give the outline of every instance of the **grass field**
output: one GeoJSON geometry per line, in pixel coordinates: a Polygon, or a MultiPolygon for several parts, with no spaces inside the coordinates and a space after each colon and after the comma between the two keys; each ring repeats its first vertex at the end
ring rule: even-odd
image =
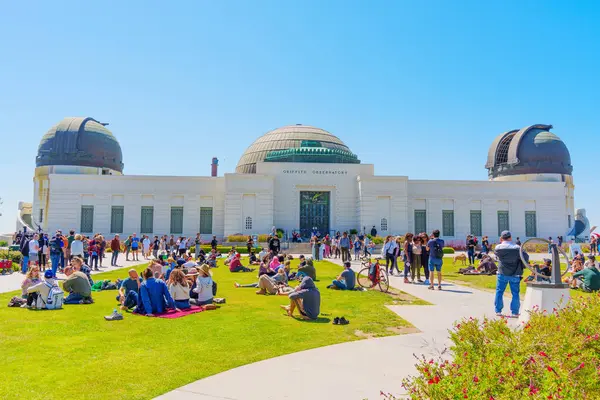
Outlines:
{"type": "MultiPolygon", "coordinates": [[[[111,313],[116,304],[116,291],[94,293],[95,305],[66,305],[62,311],[39,311],[0,307],[0,370],[3,377],[0,387],[0,399],[62,399],[75,398],[98,399],[148,399],[199,379],[242,365],[298,351],[359,339],[365,336],[389,336],[409,324],[387,309],[384,304],[401,303],[423,304],[404,294],[392,296],[378,292],[344,292],[325,289],[342,268],[329,262],[316,263],[322,299],[321,316],[317,322],[307,322],[286,317],[278,305],[289,302],[286,296],[257,296],[254,289],[235,289],[233,283],[237,280],[242,284],[256,281],[256,273],[231,273],[223,266],[214,270],[214,277],[220,287],[217,297],[225,297],[228,303],[219,309],[172,320],[126,314],[123,321],[107,322],[102,317],[111,313]],[[334,317],[343,315],[352,322],[346,326],[335,326],[330,323],[334,317]]],[[[94,275],[95,279],[125,278],[126,270],[94,275]]],[[[5,305],[16,292],[0,295],[0,303],[5,305]]],[[[265,371],[266,380],[274,378],[276,371],[265,371]]]]}

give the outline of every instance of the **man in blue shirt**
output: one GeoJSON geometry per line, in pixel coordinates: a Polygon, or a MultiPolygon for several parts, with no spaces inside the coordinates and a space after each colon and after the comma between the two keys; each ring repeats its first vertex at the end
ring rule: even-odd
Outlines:
{"type": "MultiPolygon", "coordinates": [[[[495,311],[498,316],[502,316],[502,311],[504,306],[503,299],[504,293],[509,284],[512,296],[512,300],[510,306],[513,318],[518,318],[520,309],[520,299],[519,295],[520,289],[520,283],[523,273],[524,265],[520,257],[520,245],[513,243],[510,231],[502,231],[500,239],[502,242],[495,247],[494,252],[498,258],[498,265],[497,280],[495,302],[495,311]]],[[[524,252],[523,255],[526,261],[530,260],[528,254],[524,252]]]]}
{"type": "Polygon", "coordinates": [[[349,261],[351,260],[350,253],[350,240],[347,232],[343,232],[343,234],[340,240],[340,244],[342,259],[343,262],[349,261]]]}
{"type": "Polygon", "coordinates": [[[136,233],[133,233],[131,241],[131,249],[133,254],[133,258],[135,261],[139,261],[139,257],[138,252],[139,248],[140,240],[136,235],[136,233]]]}
{"type": "Polygon", "coordinates": [[[136,309],[136,313],[144,314],[147,316],[151,316],[165,312],[167,308],[176,309],[173,299],[170,294],[167,286],[164,281],[154,278],[152,270],[148,267],[143,274],[145,281],[141,284],[139,292],[140,301],[136,309]]]}
{"type": "Polygon", "coordinates": [[[117,301],[119,301],[121,305],[122,310],[130,309],[138,305],[139,301],[139,289],[141,285],[142,281],[135,269],[128,270],[129,276],[123,280],[119,289],[119,294],[117,297],[117,301]]]}
{"type": "Polygon", "coordinates": [[[441,232],[437,229],[433,231],[433,238],[428,241],[427,245],[427,249],[429,252],[429,263],[428,267],[430,272],[430,286],[427,288],[433,291],[434,287],[435,276],[434,271],[437,271],[438,281],[438,290],[442,290],[441,283],[442,279],[442,275],[441,271],[443,263],[443,248],[445,244],[443,240],[439,238],[441,232]]]}
{"type": "Polygon", "coordinates": [[[345,269],[332,283],[329,287],[333,289],[348,290],[353,290],[355,286],[355,274],[351,267],[351,262],[345,262],[344,265],[345,269]]]}

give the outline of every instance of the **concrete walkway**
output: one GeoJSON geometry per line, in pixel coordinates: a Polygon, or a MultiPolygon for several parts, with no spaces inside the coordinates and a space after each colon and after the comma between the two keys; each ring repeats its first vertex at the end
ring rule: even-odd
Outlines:
{"type": "MultiPolygon", "coordinates": [[[[100,268],[100,271],[92,271],[92,274],[94,274],[111,271],[116,269],[129,268],[142,264],[149,262],[140,257],[140,261],[125,261],[125,254],[119,254],[117,262],[118,267],[111,267],[110,265],[112,253],[107,253],[103,263],[104,267],[100,268]]],[[[15,291],[21,289],[21,284],[24,278],[23,274],[16,272],[9,275],[0,275],[0,293],[15,291]]],[[[58,274],[58,278],[67,278],[62,274],[58,274]]],[[[126,275],[124,272],[123,279],[126,275]]]]}
{"type": "MultiPolygon", "coordinates": [[[[189,384],[159,397],[160,400],[214,400],[218,399],[247,400],[288,399],[292,400],[319,399],[380,399],[380,391],[397,395],[403,395],[401,386],[402,379],[416,372],[414,355],[424,354],[427,358],[441,356],[449,345],[448,331],[458,319],[472,317],[494,316],[492,293],[448,283],[444,283],[442,291],[430,291],[423,285],[404,284],[401,277],[391,277],[392,286],[433,304],[432,306],[390,306],[389,308],[419,329],[420,333],[410,334],[350,342],[304,351],[243,366],[189,384]]],[[[359,262],[353,262],[353,268],[360,268],[359,262]]]]}

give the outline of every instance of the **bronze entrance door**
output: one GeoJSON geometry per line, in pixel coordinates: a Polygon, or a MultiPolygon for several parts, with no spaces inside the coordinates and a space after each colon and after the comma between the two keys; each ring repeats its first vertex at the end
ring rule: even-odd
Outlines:
{"type": "Polygon", "coordinates": [[[330,225],[330,192],[326,191],[300,191],[300,229],[302,237],[309,237],[314,230],[318,231],[322,235],[329,233],[330,225]]]}

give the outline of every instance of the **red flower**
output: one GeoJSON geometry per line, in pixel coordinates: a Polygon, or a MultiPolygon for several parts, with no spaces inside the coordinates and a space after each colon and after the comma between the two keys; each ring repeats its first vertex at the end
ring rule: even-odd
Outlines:
{"type": "Polygon", "coordinates": [[[439,383],[440,379],[439,376],[435,376],[434,379],[434,381],[436,384],[439,383]]]}
{"type": "Polygon", "coordinates": [[[538,353],[538,354],[543,357],[547,357],[547,354],[545,352],[541,351],[538,353]]]}
{"type": "Polygon", "coordinates": [[[547,366],[547,370],[550,372],[554,371],[553,370],[553,368],[549,366],[547,366]]]}
{"type": "Polygon", "coordinates": [[[534,395],[538,393],[539,391],[540,390],[536,387],[532,385],[529,386],[530,390],[529,394],[532,395],[534,395]]]}
{"type": "Polygon", "coordinates": [[[473,382],[478,383],[479,382],[479,378],[476,376],[473,377],[473,382]]]}
{"type": "Polygon", "coordinates": [[[434,383],[433,379],[429,379],[428,381],[428,385],[434,384],[434,383]]]}

